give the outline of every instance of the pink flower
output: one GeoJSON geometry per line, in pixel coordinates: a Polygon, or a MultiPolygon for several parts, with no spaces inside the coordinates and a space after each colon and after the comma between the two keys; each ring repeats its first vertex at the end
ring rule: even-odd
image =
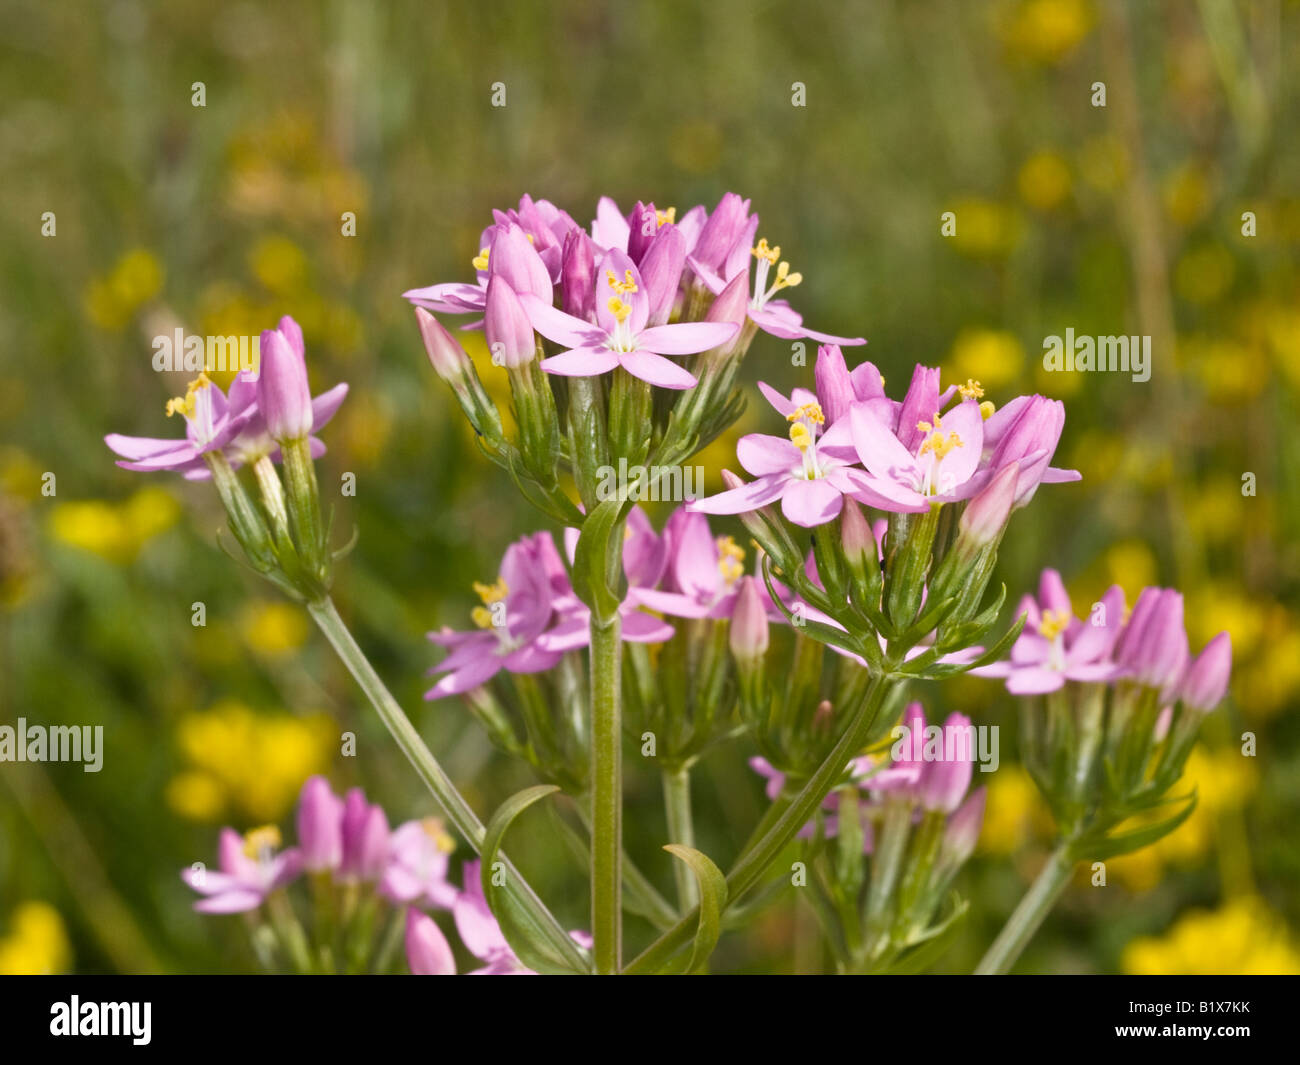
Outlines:
{"type": "Polygon", "coordinates": [[[455,962],[453,953],[445,937],[432,918],[411,907],[407,912],[405,936],[405,947],[410,970],[413,975],[455,975],[455,962]]]}
{"type": "Polygon", "coordinates": [[[302,854],[296,847],[277,853],[281,840],[278,830],[268,825],[241,836],[231,828],[222,828],[219,839],[219,872],[192,868],[183,870],[181,876],[185,883],[205,897],[193,906],[199,912],[220,914],[246,912],[258,908],[269,894],[294,880],[302,870],[302,854]]]}
{"type": "Polygon", "coordinates": [[[1009,659],[972,670],[975,675],[1006,679],[1007,691],[1020,695],[1041,694],[1061,689],[1067,680],[1079,682],[1107,682],[1121,675],[1122,670],[1112,656],[1123,625],[1124,595],[1119,585],[1111,586],[1098,605],[1103,609],[1090,611],[1088,622],[1083,622],[1074,616],[1068,595],[1058,572],[1048,568],[1041,573],[1038,600],[1028,596],[1020,603],[1019,612],[1027,618],[1024,628],[1011,650],[1009,659]]]}
{"type": "MultiPolygon", "coordinates": [[[[753,290],[748,307],[748,317],[757,327],[770,335],[785,339],[807,338],[830,344],[865,345],[865,338],[847,338],[822,333],[805,327],[799,314],[782,298],[775,298],[777,293],[802,283],[802,275],[790,272],[789,262],[780,261],[780,247],[770,247],[764,238],[752,248],[748,247],[757,229],[757,216],[751,216],[750,221],[738,235],[732,249],[717,266],[706,261],[709,252],[697,247],[696,253],[688,258],[688,262],[704,284],[716,297],[736,276],[747,275],[751,256],[756,262],[753,290]],[[775,276],[771,276],[772,267],[776,268],[775,276]]],[[[704,244],[708,226],[699,243],[704,244]]]]}
{"type": "Polygon", "coordinates": [[[683,355],[705,351],[723,344],[736,334],[735,325],[704,322],[649,326],[650,302],[643,279],[630,258],[617,249],[607,252],[596,273],[595,324],[564,313],[532,294],[523,294],[520,300],[535,329],[549,339],[570,349],[542,361],[542,369],[561,375],[587,377],[606,373],[621,365],[627,372],[654,385],[674,389],[690,388],[697,382],[694,376],[664,355],[683,355]]]}
{"type": "Polygon", "coordinates": [[[483,684],[502,669],[517,673],[535,673],[551,668],[559,661],[560,653],[542,647],[538,639],[552,622],[557,591],[551,580],[558,575],[563,580],[563,568],[550,533],[540,532],[524,538],[507,548],[497,581],[490,585],[474,584],[483,603],[472,614],[477,630],[468,632],[441,631],[428,633],[430,641],[450,649],[449,655],[430,672],[447,674],[424,696],[429,700],[466,692],[483,684]]]}
{"type": "Polygon", "coordinates": [[[449,910],[456,900],[457,891],[447,880],[450,853],[454,845],[438,819],[428,818],[423,820],[405,822],[393,832],[389,842],[387,863],[379,887],[380,894],[394,902],[420,904],[449,910]]]}
{"type": "Polygon", "coordinates": [[[796,524],[811,528],[834,519],[840,512],[845,494],[871,506],[893,511],[918,512],[928,510],[928,501],[917,493],[899,486],[887,476],[876,476],[856,467],[857,454],[848,422],[841,421],[823,431],[825,417],[816,397],[805,389],[796,389],[788,399],[761,382],[759,388],[791,425],[788,439],[754,433],[741,438],[737,446],[737,460],[757,479],[748,484],[690,504],[692,510],[715,514],[736,514],[758,509],[780,499],[784,517],[796,524]]]}

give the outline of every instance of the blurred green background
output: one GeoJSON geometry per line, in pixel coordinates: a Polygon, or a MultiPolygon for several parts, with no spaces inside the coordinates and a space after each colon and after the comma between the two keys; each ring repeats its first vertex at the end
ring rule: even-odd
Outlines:
{"type": "MultiPolygon", "coordinates": [[[[315,386],[351,382],[319,470],[325,493],[355,472],[356,498],[337,498],[339,528],[358,528],[359,547],[339,571],[336,598],[381,673],[481,812],[532,780],[494,752],[457,703],[423,704],[430,627],[465,624],[472,577],[490,577],[506,544],[541,524],[483,458],[426,362],[403,289],[465,277],[490,211],[530,192],[588,222],[600,194],[684,209],[733,189],[753,198],[765,235],[806,279],[792,300],[816,329],[869,337],[868,355],[899,390],[917,361],[980,380],[995,403],[1027,390],[1063,398],[1069,414],[1059,456],[1084,482],[1043,491],[1013,525],[999,565],[1012,597],[1031,589],[1045,564],[1062,570],[1080,609],[1111,582],[1174,584],[1186,593],[1193,648],[1226,627],[1235,642],[1233,698],[1211,718],[1189,772],[1202,794],[1196,816],[1156,848],[1113,863],[1105,891],[1079,880],[1020,963],[1025,971],[1300,971],[1300,606],[1300,442],[1294,432],[1300,383],[1300,137],[1296,137],[1298,5],[1288,2],[741,3],[490,4],[2,2],[0,58],[0,719],[104,725],[107,754],[99,775],[72,765],[0,765],[0,971],[251,971],[254,961],[232,919],[196,916],[177,870],[213,858],[217,826],[288,822],[299,783],[314,770],[365,788],[396,820],[431,813],[422,789],[302,613],[222,555],[215,538],[222,517],[210,487],[115,468],[103,433],[170,434],[162,409],[187,376],[154,373],[149,340],[160,333],[255,334],[289,312],[303,324],[315,386]],[[1153,336],[1153,377],[1043,373],[1042,338],[1065,331],[1153,336]],[[340,732],[357,733],[358,757],[340,757],[340,732]],[[1258,736],[1258,757],[1239,755],[1245,731],[1258,736]],[[943,211],[956,212],[956,236],[939,235],[943,211]],[[507,107],[491,107],[492,83],[506,84],[507,107]],[[344,211],[356,212],[356,237],[340,235],[344,211]]],[[[1012,701],[994,684],[966,678],[923,692],[932,717],[958,709],[1006,728],[980,851],[962,883],[973,913],[941,969],[968,970],[1026,887],[1049,843],[1044,811],[1014,756],[1012,701]]],[[[741,746],[711,757],[697,777],[701,847],[726,862],[761,813],[762,793],[741,746]]],[[[787,904],[723,946],[718,969],[789,972],[822,966],[811,919],[787,904]]],[[[520,833],[512,851],[572,928],[586,926],[580,871],[546,834],[520,833]]],[[[628,765],[628,842],[663,884],[670,878],[656,778],[628,765]]],[[[782,342],[760,335],[745,366],[750,380],[811,384],[782,342]]],[[[733,458],[734,433],[702,458],[711,478],[733,458]]],[[[768,425],[757,392],[737,433],[768,425]]]]}

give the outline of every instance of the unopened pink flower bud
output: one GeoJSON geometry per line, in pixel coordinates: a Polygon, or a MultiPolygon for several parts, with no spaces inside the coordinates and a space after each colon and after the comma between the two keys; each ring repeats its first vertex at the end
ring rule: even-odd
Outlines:
{"type": "Polygon", "coordinates": [[[582,230],[574,230],[566,234],[561,265],[562,309],[565,313],[589,322],[594,322],[595,265],[593,248],[590,240],[582,230]]]}
{"type": "Polygon", "coordinates": [[[646,289],[649,306],[648,326],[664,325],[669,321],[678,292],[686,258],[685,240],[675,225],[668,223],[661,228],[639,264],[642,281],[646,289]]]}
{"type": "Polygon", "coordinates": [[[939,810],[950,813],[957,809],[970,784],[973,770],[974,744],[974,731],[967,716],[955,712],[946,719],[943,728],[943,742],[939,759],[925,763],[918,793],[919,800],[926,809],[939,810]]]}
{"type": "Polygon", "coordinates": [[[378,880],[384,871],[388,855],[390,831],[386,815],[381,807],[368,803],[361,788],[351,788],[345,798],[342,819],[342,854],[340,873],[365,881],[378,880]]]}
{"type": "Polygon", "coordinates": [[[446,938],[431,917],[412,907],[408,909],[405,934],[405,946],[410,972],[414,975],[456,975],[454,956],[446,938]]]}
{"type": "MultiPolygon", "coordinates": [[[[743,328],[748,315],[749,297],[748,276],[742,273],[736,275],[716,297],[706,313],[705,321],[712,323],[731,323],[738,326],[737,339],[745,332],[743,328]]],[[[722,350],[727,354],[735,348],[736,338],[723,346],[722,350]]]]}
{"type": "Polygon", "coordinates": [[[516,368],[527,364],[536,356],[536,349],[533,328],[515,292],[501,276],[495,276],[488,282],[484,326],[487,343],[494,363],[509,368],[516,368]]]}
{"type": "Polygon", "coordinates": [[[942,849],[946,860],[955,866],[963,863],[973,853],[982,828],[986,802],[986,788],[980,788],[970,794],[965,801],[948,819],[942,844],[942,849]]]}
{"type": "Polygon", "coordinates": [[[498,233],[491,247],[488,264],[489,277],[501,277],[515,293],[530,293],[549,304],[553,298],[553,288],[549,271],[523,229],[515,223],[508,223],[498,233]]]}
{"type": "Polygon", "coordinates": [[[1214,709],[1225,696],[1230,678],[1232,659],[1231,639],[1228,632],[1224,631],[1214,637],[1191,663],[1187,669],[1179,685],[1179,696],[1186,705],[1198,710],[1209,711],[1214,709]]]}
{"type": "Polygon", "coordinates": [[[423,342],[429,359],[434,369],[445,382],[456,382],[466,375],[471,366],[469,358],[461,345],[453,336],[433,315],[423,308],[417,307],[415,311],[423,342]]]}
{"type": "Polygon", "coordinates": [[[733,609],[729,635],[731,650],[739,662],[753,662],[765,654],[769,645],[769,626],[763,599],[758,586],[757,578],[750,576],[742,578],[733,609]]]}
{"type": "Polygon", "coordinates": [[[307,438],[313,426],[313,412],[301,331],[296,322],[286,316],[275,330],[263,331],[260,338],[260,367],[258,383],[258,405],[265,419],[268,433],[275,441],[287,441],[307,438]]]}
{"type": "Polygon", "coordinates": [[[315,775],[306,781],[301,792],[297,818],[298,837],[304,868],[309,872],[320,872],[338,868],[342,859],[342,832],[343,804],[333,792],[324,776],[315,775]]]}
{"type": "Polygon", "coordinates": [[[1003,532],[1014,504],[1020,469],[1018,462],[1012,461],[1001,468],[989,483],[970,500],[959,521],[959,535],[978,550],[997,541],[1003,532]]]}
{"type": "Polygon", "coordinates": [[[815,384],[817,397],[825,417],[827,426],[831,425],[848,412],[850,406],[856,398],[851,377],[840,347],[834,344],[819,346],[815,367],[815,384]]]}

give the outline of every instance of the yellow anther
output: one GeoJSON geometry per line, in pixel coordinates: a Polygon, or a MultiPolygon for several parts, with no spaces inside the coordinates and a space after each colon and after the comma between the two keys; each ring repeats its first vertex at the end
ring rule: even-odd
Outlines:
{"type": "Polygon", "coordinates": [[[625,273],[625,280],[621,282],[617,280],[616,276],[612,270],[607,270],[607,283],[612,290],[621,296],[639,291],[632,272],[629,268],[625,273]]]}
{"type": "Polygon", "coordinates": [[[445,853],[452,853],[456,847],[453,839],[446,831],[441,819],[433,817],[422,819],[421,824],[424,831],[435,843],[438,849],[445,853]]]}
{"type": "Polygon", "coordinates": [[[251,830],[245,834],[243,851],[246,857],[253,859],[259,859],[265,852],[277,850],[282,845],[282,838],[279,828],[273,825],[266,825],[251,830]]]}
{"type": "Polygon", "coordinates": [[[766,260],[770,264],[776,264],[780,257],[780,246],[769,246],[765,238],[760,238],[756,246],[750,252],[757,258],[766,260]]]}
{"type": "Polygon", "coordinates": [[[1039,627],[1040,634],[1048,640],[1053,640],[1067,629],[1071,620],[1071,614],[1066,611],[1058,611],[1048,610],[1043,612],[1039,627]]]}
{"type": "Polygon", "coordinates": [[[496,602],[502,601],[507,597],[509,589],[504,578],[498,577],[494,584],[488,585],[478,582],[473,582],[473,589],[483,603],[489,605],[496,602]]]}
{"type": "Polygon", "coordinates": [[[790,426],[789,437],[791,441],[801,452],[807,450],[812,444],[812,433],[803,421],[797,421],[790,426]]]}
{"type": "Polygon", "coordinates": [[[625,302],[618,297],[616,296],[610,298],[607,304],[609,310],[614,316],[617,322],[621,324],[628,318],[631,313],[632,309],[631,305],[625,302]]]}
{"type": "Polygon", "coordinates": [[[824,424],[825,418],[822,409],[818,403],[813,402],[799,406],[786,417],[789,422],[804,421],[819,425],[824,424]]]}
{"type": "Polygon", "coordinates": [[[990,401],[986,400],[979,405],[980,414],[983,420],[987,420],[992,416],[995,411],[995,405],[990,401]]]}
{"type": "Polygon", "coordinates": [[[802,273],[790,273],[789,263],[785,261],[781,261],[778,267],[776,276],[775,287],[779,289],[790,287],[794,287],[800,284],[802,280],[802,273]]]}
{"type": "Polygon", "coordinates": [[[187,417],[192,417],[196,409],[196,394],[201,390],[209,386],[210,382],[205,373],[189,382],[185,396],[168,399],[166,406],[166,416],[170,417],[176,413],[180,413],[187,417]]]}
{"type": "Polygon", "coordinates": [[[958,392],[966,399],[978,399],[983,397],[984,391],[979,381],[968,379],[965,385],[958,386],[958,392]]]}
{"type": "Polygon", "coordinates": [[[482,247],[478,255],[471,260],[472,264],[476,270],[488,270],[490,251],[490,247],[482,247]]]}
{"type": "Polygon", "coordinates": [[[743,548],[739,547],[731,536],[721,536],[714,541],[718,552],[718,569],[725,582],[731,584],[740,579],[744,574],[744,566],[745,552],[743,548]]]}
{"type": "Polygon", "coordinates": [[[657,225],[662,226],[665,224],[675,222],[676,207],[669,207],[663,211],[656,210],[657,220],[657,225]]]}
{"type": "Polygon", "coordinates": [[[476,606],[471,612],[471,619],[476,626],[481,629],[488,629],[494,627],[493,613],[485,606],[476,606]]]}

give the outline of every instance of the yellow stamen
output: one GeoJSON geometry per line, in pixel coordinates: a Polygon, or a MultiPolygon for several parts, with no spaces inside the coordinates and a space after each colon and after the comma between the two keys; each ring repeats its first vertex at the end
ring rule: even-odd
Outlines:
{"type": "Polygon", "coordinates": [[[1039,627],[1040,634],[1048,640],[1053,640],[1067,629],[1071,620],[1069,612],[1048,610],[1043,612],[1039,627]]]}
{"type": "Polygon", "coordinates": [[[744,549],[737,545],[732,536],[721,536],[714,541],[719,554],[718,565],[719,572],[728,584],[735,583],[744,573],[744,565],[745,553],[744,549]]]}
{"type": "Polygon", "coordinates": [[[657,225],[662,226],[665,224],[675,222],[676,207],[668,207],[667,209],[656,212],[657,218],[657,225]]]}
{"type": "Polygon", "coordinates": [[[508,594],[508,586],[504,578],[498,577],[494,584],[488,585],[478,582],[473,582],[473,589],[483,603],[487,605],[504,600],[508,594]]]}
{"type": "Polygon", "coordinates": [[[818,403],[812,402],[800,406],[786,416],[789,422],[806,421],[819,425],[824,424],[825,418],[822,409],[818,403]]]}
{"type": "Polygon", "coordinates": [[[620,296],[639,291],[632,272],[629,268],[625,273],[625,280],[621,282],[617,280],[616,276],[612,270],[607,270],[607,282],[610,288],[620,296]]]}
{"type": "Polygon", "coordinates": [[[421,825],[426,834],[433,839],[439,850],[445,853],[452,853],[455,848],[455,842],[445,829],[441,819],[433,817],[422,819],[421,825]]]}
{"type": "Polygon", "coordinates": [[[958,392],[966,399],[978,399],[983,397],[984,391],[979,381],[968,379],[965,385],[958,386],[958,392]]]}
{"type": "Polygon", "coordinates": [[[608,308],[615,318],[618,323],[622,324],[630,315],[633,307],[616,296],[610,298],[607,304],[608,308]]]}
{"type": "Polygon", "coordinates": [[[791,425],[789,432],[789,437],[792,442],[801,452],[806,451],[812,445],[812,433],[803,421],[798,421],[791,425]]]}
{"type": "Polygon", "coordinates": [[[485,606],[476,606],[471,612],[471,619],[476,626],[481,629],[488,629],[494,627],[492,612],[485,606]]]}
{"type": "Polygon", "coordinates": [[[166,406],[166,416],[170,417],[176,413],[180,413],[187,417],[192,417],[196,409],[196,396],[197,392],[209,386],[210,380],[203,373],[188,383],[185,396],[168,399],[166,406]]]}
{"type": "Polygon", "coordinates": [[[986,400],[980,404],[979,408],[982,419],[987,420],[992,416],[996,409],[994,404],[990,401],[986,400]]]}
{"type": "Polygon", "coordinates": [[[471,260],[472,264],[476,270],[488,270],[490,251],[490,247],[482,247],[478,255],[471,260]]]}
{"type": "Polygon", "coordinates": [[[259,859],[265,851],[274,851],[282,845],[282,838],[279,828],[273,825],[266,825],[251,830],[245,834],[243,851],[246,857],[253,859],[259,859]]]}
{"type": "Polygon", "coordinates": [[[780,246],[769,246],[765,238],[760,238],[756,246],[750,252],[757,258],[766,260],[770,264],[776,264],[780,257],[780,246]]]}
{"type": "Polygon", "coordinates": [[[776,289],[781,289],[789,287],[794,287],[800,284],[802,280],[802,273],[790,273],[789,263],[783,260],[778,266],[775,284],[776,289]]]}

